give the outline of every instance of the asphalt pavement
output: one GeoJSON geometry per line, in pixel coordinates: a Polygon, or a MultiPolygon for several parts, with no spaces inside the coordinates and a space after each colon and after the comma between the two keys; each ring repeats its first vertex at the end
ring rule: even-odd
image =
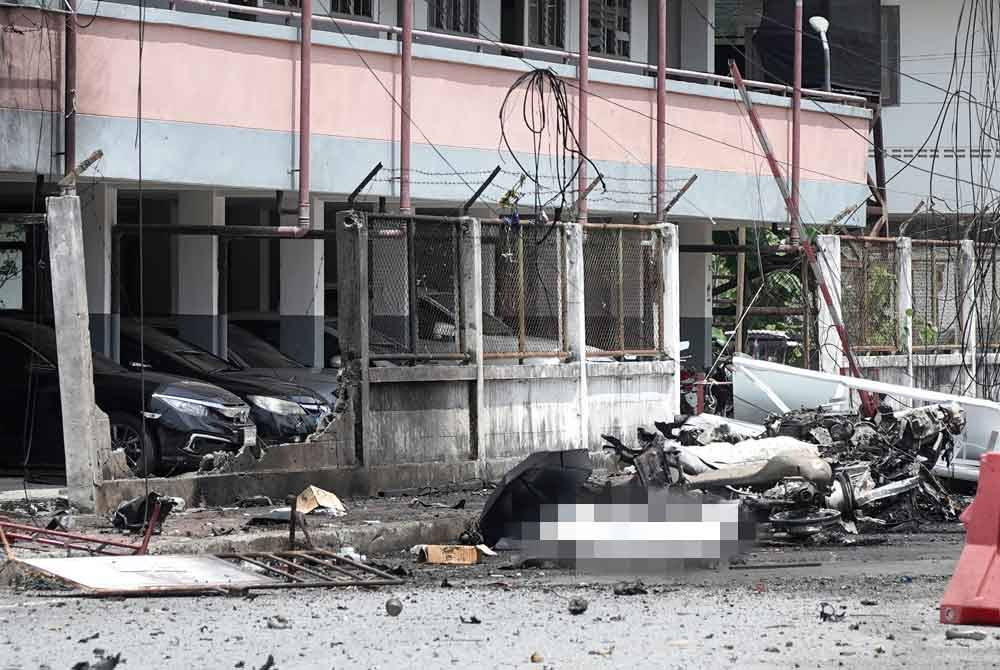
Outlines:
{"type": "Polygon", "coordinates": [[[742,566],[644,578],[648,594],[614,596],[612,583],[625,576],[578,575],[564,570],[510,569],[503,554],[484,565],[464,567],[418,565],[409,555],[395,554],[384,559],[414,570],[406,585],[392,588],[264,592],[259,595],[113,600],[67,598],[59,594],[0,589],[0,669],[68,668],[120,654],[119,668],[430,668],[694,668],[711,667],[826,668],[835,667],[978,668],[995,666],[1000,659],[1000,629],[982,629],[983,640],[946,640],[947,627],[938,623],[937,605],[962,547],[963,537],[957,525],[935,533],[891,536],[880,546],[757,549],[742,566]],[[586,612],[571,615],[568,604],[573,597],[588,600],[586,612]],[[818,613],[824,601],[841,620],[822,622],[818,613]],[[403,606],[399,616],[387,615],[385,602],[396,597],[403,606]],[[752,570],[762,564],[787,566],[752,570]],[[802,563],[820,563],[813,567],[790,567],[802,563]]]}

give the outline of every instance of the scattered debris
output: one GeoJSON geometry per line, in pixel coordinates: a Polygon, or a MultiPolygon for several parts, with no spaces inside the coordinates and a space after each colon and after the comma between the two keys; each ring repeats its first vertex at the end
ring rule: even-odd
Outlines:
{"type": "Polygon", "coordinates": [[[842,607],[843,611],[839,613],[836,610],[833,605],[827,602],[820,603],[819,617],[821,622],[838,622],[844,619],[846,615],[846,608],[842,607]]]}
{"type": "Polygon", "coordinates": [[[395,617],[401,613],[403,608],[402,602],[396,598],[389,598],[385,604],[385,608],[388,615],[395,617]]]}
{"type": "Polygon", "coordinates": [[[456,503],[452,505],[437,502],[429,503],[415,497],[410,504],[411,507],[416,506],[456,510],[465,509],[466,503],[465,498],[461,499],[456,503]]]}
{"type": "Polygon", "coordinates": [[[280,615],[276,615],[267,619],[267,626],[269,629],[282,630],[290,629],[292,627],[290,622],[284,617],[280,615]]]}
{"type": "Polygon", "coordinates": [[[46,530],[71,531],[75,528],[75,517],[70,510],[61,510],[52,517],[46,526],[46,530]]]}
{"type": "Polygon", "coordinates": [[[337,556],[360,563],[364,563],[368,560],[366,554],[361,554],[352,546],[345,546],[336,552],[337,556]]]}
{"type": "Polygon", "coordinates": [[[588,610],[589,603],[586,599],[577,597],[569,600],[568,605],[569,614],[576,615],[582,614],[588,610]]]}
{"type": "Polygon", "coordinates": [[[265,662],[261,667],[260,670],[277,670],[277,668],[273,655],[269,654],[265,662]]]}
{"type": "MultiPolygon", "coordinates": [[[[392,565],[373,561],[368,563],[368,565],[379,569],[386,573],[399,577],[410,577],[413,575],[413,571],[401,564],[392,565]]],[[[361,560],[358,562],[365,562],[365,556],[361,554],[361,560]]]]}
{"type": "Polygon", "coordinates": [[[876,606],[879,604],[877,600],[871,599],[862,599],[860,602],[861,605],[866,606],[876,606]]]}
{"type": "Polygon", "coordinates": [[[468,618],[460,614],[460,619],[461,623],[466,624],[481,624],[482,622],[477,616],[473,615],[469,616],[468,618]]]}
{"type": "Polygon", "coordinates": [[[535,663],[540,663],[544,661],[544,657],[538,652],[533,652],[530,657],[530,662],[535,663]]]}
{"type": "Polygon", "coordinates": [[[142,532],[146,527],[147,522],[151,522],[154,532],[159,532],[164,521],[171,511],[176,503],[176,499],[162,496],[154,492],[150,492],[147,496],[139,496],[121,503],[116,510],[112,518],[112,525],[119,530],[125,530],[133,532],[142,532]]]}
{"type": "Polygon", "coordinates": [[[621,596],[644,595],[648,593],[648,591],[642,581],[637,580],[632,582],[624,581],[617,582],[613,586],[613,591],[615,595],[621,596]]]}
{"type": "Polygon", "coordinates": [[[946,640],[964,640],[981,641],[986,639],[986,634],[979,631],[962,631],[954,629],[948,629],[946,632],[946,640]]]}
{"type": "Polygon", "coordinates": [[[323,489],[310,485],[296,498],[296,510],[301,513],[306,514],[315,512],[327,514],[336,517],[344,516],[348,513],[346,507],[336,495],[323,489]]]}
{"type": "Polygon", "coordinates": [[[235,506],[239,508],[268,507],[275,505],[269,496],[259,495],[239,499],[235,502],[235,506]]]}
{"type": "Polygon", "coordinates": [[[410,551],[416,555],[419,562],[435,564],[460,565],[472,565],[479,562],[480,552],[476,547],[461,545],[416,545],[410,551]]]}
{"type": "Polygon", "coordinates": [[[100,649],[94,649],[95,660],[78,662],[72,666],[72,670],[113,670],[122,662],[121,653],[116,654],[112,656],[106,656],[104,650],[100,649]]]}
{"type": "Polygon", "coordinates": [[[450,582],[446,576],[442,581],[440,585],[440,587],[445,588],[451,588],[454,586],[450,582]]]}
{"type": "Polygon", "coordinates": [[[611,644],[608,648],[604,649],[592,650],[588,651],[588,655],[606,657],[610,657],[613,653],[615,646],[611,644]]]}

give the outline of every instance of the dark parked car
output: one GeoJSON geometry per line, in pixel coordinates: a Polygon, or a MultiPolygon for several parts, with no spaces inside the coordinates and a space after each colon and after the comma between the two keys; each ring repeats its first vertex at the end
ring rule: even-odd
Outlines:
{"type": "MultiPolygon", "coordinates": [[[[196,466],[204,454],[220,450],[234,451],[256,441],[256,429],[249,419],[250,408],[234,394],[210,384],[151,371],[141,376],[96,353],[93,357],[94,382],[97,405],[110,419],[112,448],[122,448],[130,466],[137,475],[144,475],[196,466]]],[[[4,466],[21,468],[26,462],[30,468],[60,470],[65,467],[55,332],[51,327],[20,320],[0,319],[0,365],[5,373],[0,379],[0,436],[4,466]]]]}
{"type": "MultiPolygon", "coordinates": [[[[337,370],[331,369],[316,370],[308,367],[289,357],[265,340],[234,324],[228,324],[228,345],[227,360],[233,367],[265,377],[273,377],[300,385],[315,391],[332,406],[337,400],[338,377],[337,370]]],[[[175,320],[168,318],[147,319],[147,323],[170,336],[180,339],[175,320]]]]}
{"type": "Polygon", "coordinates": [[[147,325],[143,330],[140,344],[140,326],[135,320],[121,320],[120,357],[122,364],[132,369],[144,368],[202,380],[219,386],[237,395],[250,405],[250,417],[256,425],[259,439],[266,445],[288,442],[300,442],[328,426],[331,413],[331,406],[315,392],[305,387],[251,371],[240,370],[223,359],[147,325]]]}

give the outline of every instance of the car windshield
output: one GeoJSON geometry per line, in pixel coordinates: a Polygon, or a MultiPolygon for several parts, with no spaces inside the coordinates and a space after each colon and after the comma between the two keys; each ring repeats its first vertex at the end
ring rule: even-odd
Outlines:
{"type": "Polygon", "coordinates": [[[287,356],[265,341],[238,327],[230,326],[229,331],[229,346],[249,367],[264,368],[291,368],[304,366],[287,356]]]}

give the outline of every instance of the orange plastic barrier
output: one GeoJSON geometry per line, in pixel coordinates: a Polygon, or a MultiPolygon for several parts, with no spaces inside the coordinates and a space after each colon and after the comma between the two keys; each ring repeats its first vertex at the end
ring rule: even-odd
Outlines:
{"type": "Polygon", "coordinates": [[[966,539],[964,548],[940,605],[940,622],[949,624],[1000,625],[1000,526],[1000,453],[988,453],[981,457],[977,494],[971,505],[963,512],[961,519],[966,528],[966,539]]]}

